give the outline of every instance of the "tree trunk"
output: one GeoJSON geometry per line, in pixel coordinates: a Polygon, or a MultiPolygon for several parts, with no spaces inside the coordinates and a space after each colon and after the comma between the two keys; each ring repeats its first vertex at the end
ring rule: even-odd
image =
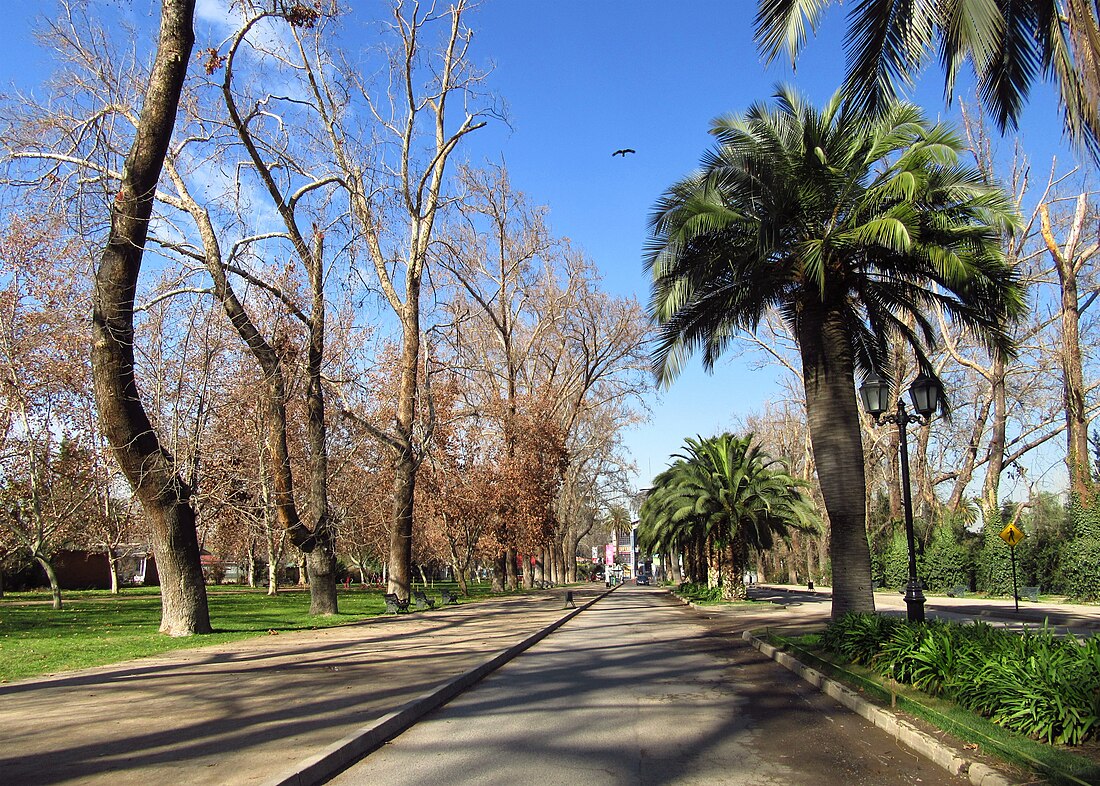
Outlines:
{"type": "Polygon", "coordinates": [[[247,550],[246,558],[247,572],[247,586],[251,588],[256,588],[256,566],[255,541],[250,538],[247,550]]]}
{"type": "Polygon", "coordinates": [[[52,600],[52,609],[57,610],[62,610],[62,601],[61,590],[57,575],[55,570],[49,559],[39,553],[34,553],[34,558],[41,566],[44,570],[47,576],[50,585],[52,600]]]}
{"type": "Polygon", "coordinates": [[[669,580],[672,584],[677,586],[683,582],[683,576],[681,572],[677,552],[671,551],[664,555],[664,564],[666,567],[666,580],[669,580]]]}
{"type": "Polygon", "coordinates": [[[387,591],[396,595],[403,600],[409,600],[411,589],[413,519],[413,501],[415,490],[416,464],[410,448],[405,448],[396,462],[393,518],[391,522],[388,566],[389,572],[387,591]]]}
{"type": "Polygon", "coordinates": [[[509,545],[506,550],[505,579],[505,586],[508,591],[514,591],[518,589],[517,561],[517,557],[515,549],[509,545]]]}
{"type": "Polygon", "coordinates": [[[528,590],[534,589],[534,574],[529,555],[519,555],[521,562],[521,571],[523,587],[528,590]]]}
{"type": "Polygon", "coordinates": [[[992,417],[988,441],[986,469],[982,492],[982,507],[984,512],[1000,516],[999,493],[999,484],[1004,465],[1007,430],[1006,362],[1002,356],[994,357],[990,377],[991,385],[992,417]]]}
{"type": "Polygon", "coordinates": [[[134,140],[123,166],[123,177],[111,208],[111,227],[95,278],[93,294],[93,340],[92,351],[93,385],[103,430],[118,462],[145,511],[152,533],[162,588],[162,632],[177,636],[211,632],[193,511],[190,505],[192,489],[178,476],[173,461],[156,436],[139,396],[135,375],[133,308],[138,280],[156,188],[170,141],[193,43],[194,0],[163,0],[158,47],[134,140]]]}
{"type": "Polygon", "coordinates": [[[451,559],[451,564],[454,575],[454,579],[457,583],[460,591],[464,596],[469,596],[468,581],[467,576],[471,560],[470,549],[465,549],[465,556],[460,558],[456,541],[454,537],[447,537],[451,559]]]}
{"type": "Polygon", "coordinates": [[[577,557],[577,545],[575,540],[571,536],[567,536],[562,542],[561,547],[563,552],[562,557],[563,567],[561,581],[558,581],[555,577],[555,583],[572,583],[576,581],[577,557]]]}
{"type": "Polygon", "coordinates": [[[309,583],[311,603],[309,614],[314,615],[329,615],[337,613],[336,559],[330,545],[316,545],[309,552],[305,553],[303,563],[308,566],[309,583]]]}
{"type": "Polygon", "coordinates": [[[305,553],[298,551],[296,558],[296,564],[298,569],[297,586],[302,587],[308,587],[309,582],[308,569],[305,553]]]}
{"type": "Polygon", "coordinates": [[[389,560],[390,574],[388,585],[389,591],[404,600],[409,599],[412,563],[413,509],[418,458],[414,455],[413,426],[415,420],[420,352],[420,314],[419,303],[421,278],[414,274],[411,263],[406,279],[406,300],[401,314],[402,334],[402,353],[400,361],[400,375],[395,423],[400,449],[395,460],[394,513],[391,523],[389,560]]]}
{"type": "Polygon", "coordinates": [[[712,589],[720,586],[722,577],[721,554],[721,550],[712,540],[708,539],[706,544],[707,564],[707,587],[712,589]]]}
{"type": "Polygon", "coordinates": [[[112,595],[120,595],[119,558],[109,544],[105,548],[108,561],[111,586],[110,591],[112,595]]]}
{"type": "Polygon", "coordinates": [[[748,565],[749,553],[748,544],[744,532],[740,530],[734,533],[729,546],[729,568],[728,573],[724,578],[722,594],[725,601],[744,600],[747,596],[744,575],[748,565]]]}
{"type": "Polygon", "coordinates": [[[267,520],[269,513],[265,513],[265,523],[267,531],[265,539],[267,550],[268,574],[268,584],[267,595],[272,596],[278,594],[278,575],[279,563],[281,560],[281,548],[277,548],[276,537],[275,533],[270,521],[267,520]]]}
{"type": "Polygon", "coordinates": [[[324,294],[323,233],[317,232],[314,238],[312,255],[306,257],[311,262],[309,271],[312,297],[311,314],[309,327],[308,380],[306,400],[310,477],[310,490],[308,502],[309,545],[310,589],[311,598],[310,615],[330,615],[338,613],[336,577],[336,535],[330,515],[328,496],[328,460],[324,394],[322,381],[325,341],[326,314],[324,294]]]}
{"type": "Polygon", "coordinates": [[[1080,308],[1077,277],[1080,266],[1086,260],[1078,259],[1077,246],[1088,211],[1088,198],[1082,193],[1078,198],[1076,211],[1064,252],[1058,246],[1052,232],[1047,205],[1043,205],[1040,210],[1042,233],[1059,278],[1062,331],[1060,351],[1063,380],[1063,402],[1065,411],[1067,442],[1067,467],[1069,472],[1071,493],[1083,501],[1089,500],[1092,482],[1088,456],[1088,426],[1080,342],[1080,308]]]}
{"type": "Polygon", "coordinates": [[[854,364],[848,331],[841,315],[818,306],[820,313],[811,305],[802,313],[798,328],[798,340],[802,360],[808,424],[820,486],[831,529],[830,552],[833,575],[832,615],[835,619],[850,611],[873,612],[875,607],[872,589],[870,552],[867,538],[865,472],[858,406],[856,400],[854,364]]]}

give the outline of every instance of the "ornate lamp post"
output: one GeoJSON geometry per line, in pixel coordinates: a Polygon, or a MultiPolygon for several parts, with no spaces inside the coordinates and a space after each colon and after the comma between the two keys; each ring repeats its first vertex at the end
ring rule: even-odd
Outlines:
{"type": "Polygon", "coordinates": [[[909,392],[916,415],[909,415],[901,398],[898,397],[896,415],[885,414],[889,405],[890,387],[889,382],[878,374],[871,374],[859,390],[864,409],[880,424],[890,422],[898,425],[903,503],[908,551],[908,579],[905,595],[908,620],[918,622],[925,622],[925,598],[920,581],[917,576],[907,439],[907,425],[911,422],[926,423],[938,406],[940,390],[938,383],[921,373],[910,387],[909,392]]]}

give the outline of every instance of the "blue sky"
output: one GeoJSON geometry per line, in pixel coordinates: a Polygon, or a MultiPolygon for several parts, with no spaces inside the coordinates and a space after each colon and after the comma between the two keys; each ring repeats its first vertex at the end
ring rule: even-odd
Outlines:
{"type": "MultiPolygon", "coordinates": [[[[504,155],[516,186],[550,207],[554,230],[578,242],[599,265],[611,290],[646,302],[649,288],[640,263],[651,206],[666,187],[692,170],[711,141],[706,132],[712,117],[745,110],[751,103],[769,98],[777,81],[791,82],[819,104],[835,91],[842,79],[843,8],[833,9],[819,38],[809,44],[794,73],[785,60],[765,68],[751,40],[754,4],[745,0],[631,0],[530,2],[522,0],[488,0],[474,22],[479,56],[489,55],[496,64],[493,83],[508,102],[514,130],[496,129],[479,140],[492,155],[504,155]],[[638,150],[635,156],[611,158],[611,152],[624,146],[638,150]]],[[[711,434],[733,426],[736,418],[785,393],[772,372],[754,368],[747,358],[729,358],[709,376],[695,359],[672,387],[655,398],[651,423],[628,435],[642,485],[662,468],[688,435],[711,434]]],[[[1028,108],[1022,124],[1026,145],[1041,169],[1049,165],[1049,156],[1060,149],[1060,119],[1047,90],[1041,90],[1028,108]]],[[[942,78],[933,72],[918,83],[915,99],[934,117],[953,114],[944,104],[942,78]]],[[[1011,152],[1012,140],[1005,138],[1000,146],[1011,152]]]]}
{"type": "MultiPolygon", "coordinates": [[[[818,104],[840,85],[843,64],[839,37],[845,8],[833,9],[821,37],[810,43],[794,74],[785,62],[765,69],[752,42],[753,2],[742,0],[487,0],[469,22],[475,31],[473,58],[496,66],[489,84],[508,104],[511,129],[499,122],[472,136],[464,154],[474,161],[505,160],[514,184],[536,202],[549,205],[553,230],[583,248],[602,270],[608,290],[647,302],[648,288],[641,264],[647,217],[655,200],[667,186],[693,169],[710,142],[706,131],[712,117],[745,110],[753,101],[768,99],[777,81],[791,81],[818,104]],[[635,156],[611,158],[617,148],[634,148],[635,156]]],[[[731,359],[707,376],[696,359],[671,389],[654,398],[651,422],[626,436],[637,463],[640,486],[661,469],[687,436],[715,433],[784,391],[769,371],[755,370],[743,359],[731,359]]],[[[6,23],[0,27],[0,83],[31,87],[42,79],[45,58],[30,41],[31,19],[54,6],[51,0],[6,0],[6,23]]],[[[1060,146],[1060,118],[1048,91],[1041,90],[1023,118],[1025,148],[1044,171],[1052,153],[1071,158],[1060,146]]],[[[942,79],[935,73],[924,76],[915,98],[934,116],[951,114],[942,100],[942,79]]],[[[145,0],[107,0],[106,5],[154,22],[158,4],[145,0]]],[[[363,17],[352,16],[344,23],[350,40],[371,30],[363,17]]],[[[378,8],[377,0],[352,0],[352,8],[378,8]]],[[[201,36],[197,46],[210,46],[201,36]]]]}

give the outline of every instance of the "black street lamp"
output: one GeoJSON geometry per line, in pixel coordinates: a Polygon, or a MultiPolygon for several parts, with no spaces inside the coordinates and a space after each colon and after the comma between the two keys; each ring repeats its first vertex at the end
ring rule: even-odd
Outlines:
{"type": "Polygon", "coordinates": [[[886,414],[890,392],[889,382],[878,374],[872,373],[859,390],[864,408],[879,424],[890,422],[898,425],[902,490],[908,552],[908,579],[905,595],[908,621],[925,622],[925,598],[921,583],[917,576],[910,480],[910,473],[906,429],[909,422],[926,423],[938,406],[940,390],[937,382],[922,373],[914,380],[909,390],[912,403],[918,415],[910,415],[899,396],[896,414],[890,415],[886,414]]]}

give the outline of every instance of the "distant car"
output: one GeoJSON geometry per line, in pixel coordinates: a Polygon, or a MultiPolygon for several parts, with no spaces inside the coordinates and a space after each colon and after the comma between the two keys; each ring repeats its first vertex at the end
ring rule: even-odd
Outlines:
{"type": "Polygon", "coordinates": [[[636,578],[635,583],[639,586],[644,585],[648,586],[650,583],[650,578],[648,574],[639,574],[636,578]]]}

